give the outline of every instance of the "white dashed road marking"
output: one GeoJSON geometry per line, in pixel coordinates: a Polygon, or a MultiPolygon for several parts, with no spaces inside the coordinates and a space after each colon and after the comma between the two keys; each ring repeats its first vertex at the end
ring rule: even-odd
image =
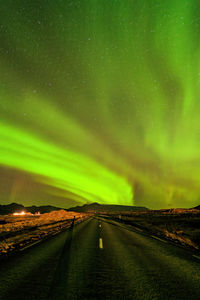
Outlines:
{"type": "Polygon", "coordinates": [[[102,249],[103,249],[103,242],[102,238],[99,238],[99,248],[102,249]]]}

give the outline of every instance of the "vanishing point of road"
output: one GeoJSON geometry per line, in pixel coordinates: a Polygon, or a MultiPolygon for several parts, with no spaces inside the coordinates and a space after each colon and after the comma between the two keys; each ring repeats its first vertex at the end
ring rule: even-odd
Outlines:
{"type": "Polygon", "coordinates": [[[200,260],[190,252],[165,241],[159,240],[140,231],[133,227],[100,217],[91,218],[68,230],[8,258],[0,260],[0,300],[48,299],[52,300],[73,299],[81,300],[98,299],[127,299],[144,300],[154,299],[163,300],[167,299],[196,300],[200,299],[200,260]]]}

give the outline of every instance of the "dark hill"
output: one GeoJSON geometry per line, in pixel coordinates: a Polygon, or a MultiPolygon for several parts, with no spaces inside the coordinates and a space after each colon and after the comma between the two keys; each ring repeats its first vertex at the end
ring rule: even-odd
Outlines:
{"type": "Polygon", "coordinates": [[[25,211],[33,213],[40,211],[38,212],[42,213],[48,213],[52,211],[60,210],[61,208],[56,207],[48,205],[49,206],[34,206],[26,207],[22,205],[15,203],[10,203],[12,204],[4,205],[0,205],[0,215],[4,215],[11,214],[15,212],[25,211]]]}
{"type": "Polygon", "coordinates": [[[84,204],[83,206],[79,206],[73,207],[69,209],[66,210],[71,211],[80,212],[97,211],[99,212],[106,211],[112,212],[117,211],[142,211],[147,210],[149,209],[145,207],[131,206],[120,205],[110,204],[103,204],[94,203],[90,204],[84,204]]]}
{"type": "Polygon", "coordinates": [[[55,211],[63,209],[61,208],[56,207],[49,205],[47,206],[33,206],[25,207],[26,210],[34,214],[35,213],[39,211],[39,212],[43,214],[44,213],[48,213],[52,211],[55,211]]]}
{"type": "Polygon", "coordinates": [[[24,206],[16,203],[10,203],[12,204],[4,205],[0,205],[0,215],[4,215],[12,213],[17,212],[24,210],[25,210],[24,206]]]}
{"type": "Polygon", "coordinates": [[[197,206],[193,208],[196,209],[200,210],[200,205],[197,206]]]}

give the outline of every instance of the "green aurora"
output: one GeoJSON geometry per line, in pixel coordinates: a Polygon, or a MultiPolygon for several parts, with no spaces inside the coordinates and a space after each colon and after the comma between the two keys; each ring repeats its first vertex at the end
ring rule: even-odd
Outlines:
{"type": "Polygon", "coordinates": [[[47,203],[64,207],[87,202],[112,203],[128,205],[142,205],[152,208],[177,207],[192,207],[200,204],[200,5],[198,0],[80,0],[35,0],[0,1],[0,174],[0,203],[18,202],[24,204],[42,204],[47,203]]]}

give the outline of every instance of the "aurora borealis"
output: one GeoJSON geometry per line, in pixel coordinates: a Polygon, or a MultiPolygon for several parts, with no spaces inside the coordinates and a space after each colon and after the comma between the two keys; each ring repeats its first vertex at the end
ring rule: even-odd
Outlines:
{"type": "Polygon", "coordinates": [[[0,1],[0,177],[0,203],[17,202],[27,204],[42,204],[46,203],[67,207],[73,204],[90,202],[143,205],[152,208],[177,207],[191,207],[200,204],[200,50],[200,3],[195,0],[175,0],[171,1],[151,0],[81,0],[34,1],[26,0],[8,1],[0,1]]]}

